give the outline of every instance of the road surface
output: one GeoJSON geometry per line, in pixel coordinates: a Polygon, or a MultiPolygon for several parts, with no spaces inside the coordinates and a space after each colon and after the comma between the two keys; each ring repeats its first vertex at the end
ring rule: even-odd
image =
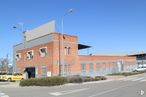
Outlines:
{"type": "Polygon", "coordinates": [[[91,83],[87,84],[83,84],[67,85],[51,87],[20,87],[14,85],[16,84],[11,85],[11,83],[3,84],[0,81],[0,97],[146,97],[146,74],[142,74],[142,75],[133,76],[110,81],[98,82],[91,83]]]}

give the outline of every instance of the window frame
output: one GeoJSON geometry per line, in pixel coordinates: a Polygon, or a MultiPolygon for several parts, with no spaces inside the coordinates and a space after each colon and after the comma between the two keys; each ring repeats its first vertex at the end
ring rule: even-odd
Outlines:
{"type": "Polygon", "coordinates": [[[42,47],[38,49],[40,50],[39,51],[40,57],[44,57],[47,56],[48,53],[47,48],[48,47],[42,47]],[[41,49],[46,49],[46,51],[45,55],[41,55],[41,49]]]}
{"type": "Polygon", "coordinates": [[[15,57],[16,61],[19,61],[22,57],[21,58],[21,53],[16,53],[15,57]],[[16,56],[19,55],[19,58],[16,56]]]}
{"type": "Polygon", "coordinates": [[[71,55],[71,47],[70,46],[66,46],[64,49],[64,54],[67,55],[71,55]]]}
{"type": "Polygon", "coordinates": [[[34,58],[34,50],[31,50],[27,51],[27,59],[30,60],[34,58]],[[29,57],[29,52],[32,52],[32,58],[30,55],[29,57]]]}
{"type": "Polygon", "coordinates": [[[90,73],[94,72],[94,64],[93,63],[89,63],[89,71],[90,73]]]}

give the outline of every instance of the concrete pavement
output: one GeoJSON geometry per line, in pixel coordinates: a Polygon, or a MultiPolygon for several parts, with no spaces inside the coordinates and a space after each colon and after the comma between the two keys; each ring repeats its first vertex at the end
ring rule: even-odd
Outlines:
{"type": "MultiPolygon", "coordinates": [[[[1,87],[1,84],[0,87],[0,93],[4,93],[6,95],[10,97],[57,97],[55,96],[62,97],[146,97],[146,93],[145,95],[146,89],[146,74],[141,74],[143,75],[132,76],[119,79],[115,80],[95,83],[85,84],[67,85],[51,87],[12,87],[14,88],[8,87],[1,87]]],[[[2,96],[0,96],[0,97],[4,97],[2,96]]]]}

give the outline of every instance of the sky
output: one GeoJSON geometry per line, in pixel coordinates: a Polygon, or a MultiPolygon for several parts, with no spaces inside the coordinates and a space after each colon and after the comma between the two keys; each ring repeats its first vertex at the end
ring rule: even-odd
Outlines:
{"type": "Polygon", "coordinates": [[[146,44],[145,46],[146,38],[146,0],[0,0],[0,58],[5,57],[7,53],[12,60],[13,52],[13,45],[17,44],[22,42],[22,29],[13,29],[13,26],[19,23],[24,23],[24,30],[29,30],[39,26],[53,19],[56,21],[56,31],[61,33],[61,19],[62,17],[68,9],[72,8],[73,12],[64,17],[64,30],[65,34],[73,35],[77,35],[79,39],[79,43],[80,43],[92,46],[89,50],[82,50],[81,53],[86,53],[109,52],[125,52],[142,51],[146,50],[146,44]]]}

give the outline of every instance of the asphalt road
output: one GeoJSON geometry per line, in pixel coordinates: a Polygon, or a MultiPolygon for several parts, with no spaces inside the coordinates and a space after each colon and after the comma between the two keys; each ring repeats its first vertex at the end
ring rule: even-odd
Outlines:
{"type": "Polygon", "coordinates": [[[11,86],[11,83],[4,85],[1,83],[0,84],[0,97],[146,97],[146,74],[144,74],[142,75],[134,76],[120,79],[111,81],[100,82],[87,84],[66,85],[61,86],[49,87],[21,87],[15,86],[14,82],[11,86]]]}

